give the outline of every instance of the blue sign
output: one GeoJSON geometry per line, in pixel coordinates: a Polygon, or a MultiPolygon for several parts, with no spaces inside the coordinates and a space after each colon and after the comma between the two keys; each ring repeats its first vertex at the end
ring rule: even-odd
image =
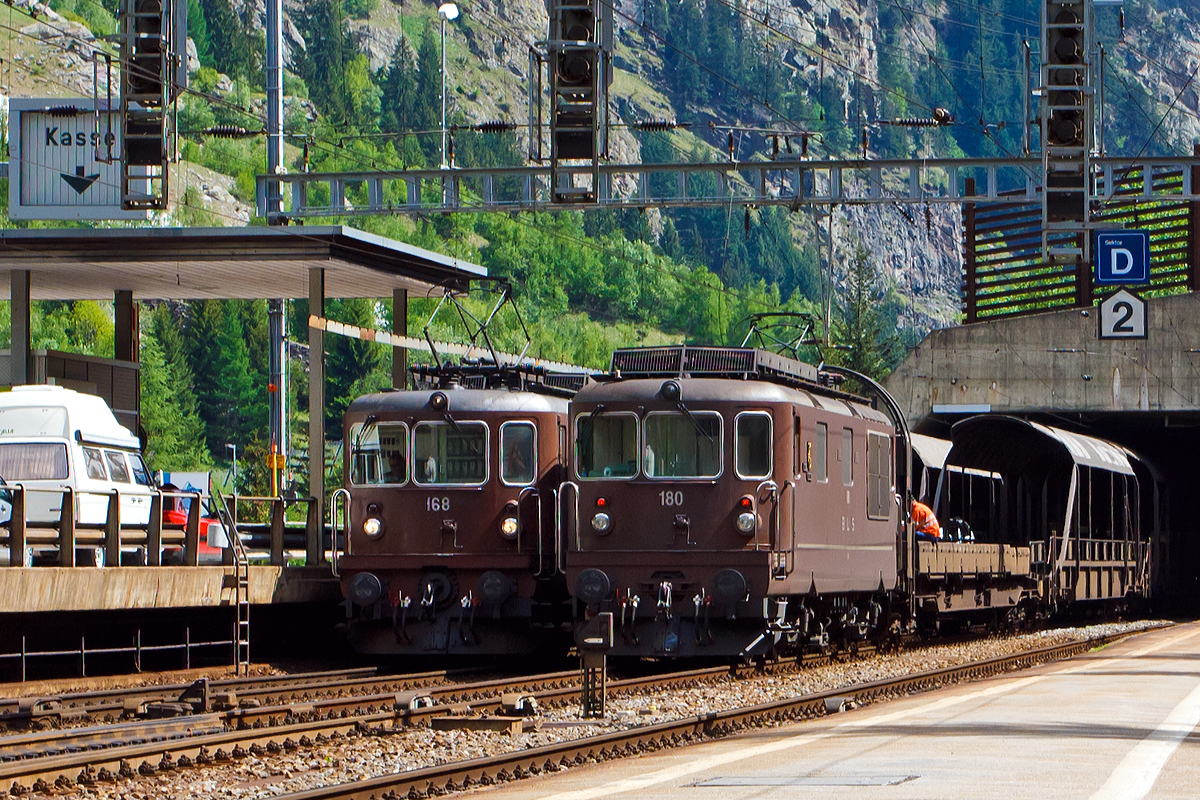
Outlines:
{"type": "Polygon", "coordinates": [[[1144,231],[1122,231],[1098,231],[1096,235],[1094,253],[1096,269],[1095,279],[1096,283],[1109,285],[1122,284],[1148,284],[1150,280],[1150,256],[1149,233],[1144,231]]]}

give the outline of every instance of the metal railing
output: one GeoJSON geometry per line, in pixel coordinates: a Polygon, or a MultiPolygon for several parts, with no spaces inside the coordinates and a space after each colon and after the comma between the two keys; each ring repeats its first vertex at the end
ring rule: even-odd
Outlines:
{"type": "Polygon", "coordinates": [[[1065,551],[1063,536],[1052,536],[1049,542],[1041,541],[1031,542],[1031,557],[1034,562],[1050,564],[1052,560],[1056,560],[1062,565],[1115,565],[1136,566],[1147,559],[1149,546],[1146,542],[1109,539],[1082,539],[1074,537],[1065,537],[1065,551]]]}
{"type": "MultiPolygon", "coordinates": [[[[7,549],[9,567],[56,566],[195,566],[201,563],[202,537],[210,525],[219,524],[215,519],[202,518],[200,493],[156,490],[148,494],[77,491],[71,488],[33,488],[18,483],[8,486],[12,511],[8,520],[0,521],[0,552],[7,549]],[[145,521],[129,522],[130,508],[121,508],[131,497],[148,498],[150,506],[145,521]],[[165,513],[171,501],[187,501],[186,522],[169,522],[165,513]],[[50,498],[37,504],[46,508],[46,513],[31,512],[31,500],[50,498]],[[94,498],[103,498],[103,514],[94,498]]],[[[231,496],[231,514],[241,533],[241,542],[252,562],[284,567],[291,553],[302,559],[309,540],[322,541],[321,518],[313,498],[286,499],[281,497],[231,496]],[[305,506],[303,521],[289,522],[285,515],[289,506],[305,506]]],[[[234,565],[233,540],[227,535],[219,556],[221,565],[234,565]]]]}
{"type": "Polygon", "coordinates": [[[128,646],[88,647],[86,635],[80,634],[78,648],[45,650],[29,649],[26,635],[22,634],[20,652],[0,653],[0,663],[15,660],[20,664],[20,682],[26,682],[31,661],[54,658],[78,658],[79,677],[87,677],[87,657],[108,656],[124,654],[132,654],[132,665],[135,672],[142,672],[142,655],[176,651],[182,654],[181,668],[186,670],[191,669],[193,652],[200,650],[222,649],[229,650],[236,647],[236,642],[230,637],[205,641],[194,641],[191,637],[191,626],[184,626],[184,641],[178,643],[149,645],[142,643],[142,632],[140,627],[133,632],[133,643],[128,646]]]}
{"type": "MultiPolygon", "coordinates": [[[[1042,166],[1040,158],[817,160],[781,157],[768,161],[734,161],[664,164],[600,164],[594,207],[631,208],[660,207],[724,207],[730,205],[827,205],[897,203],[940,204],[984,201],[1017,205],[1042,203],[1042,166]],[[967,191],[967,179],[973,180],[979,191],[967,191]]],[[[551,183],[551,167],[545,166],[278,174],[256,176],[257,215],[289,218],[429,212],[455,212],[578,209],[580,204],[558,202],[551,183]],[[291,186],[291,193],[284,191],[286,208],[278,213],[268,207],[268,185],[291,186]]],[[[1185,176],[1178,186],[1160,187],[1147,180],[1140,188],[1139,200],[1200,200],[1199,187],[1192,187],[1188,168],[1198,163],[1194,157],[1145,157],[1137,159],[1105,157],[1094,159],[1091,193],[1098,198],[1107,197],[1116,176],[1136,170],[1146,176],[1173,169],[1185,176]]],[[[591,165],[557,168],[572,183],[594,181],[591,165]]]]}

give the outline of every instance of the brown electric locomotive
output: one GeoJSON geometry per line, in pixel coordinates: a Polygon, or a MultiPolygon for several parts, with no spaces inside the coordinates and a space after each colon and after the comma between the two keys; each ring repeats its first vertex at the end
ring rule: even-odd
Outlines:
{"type": "Polygon", "coordinates": [[[347,602],[350,643],[360,652],[378,654],[514,654],[534,652],[560,627],[567,594],[560,568],[561,554],[555,532],[555,496],[564,474],[568,386],[582,375],[552,382],[543,372],[492,368],[464,375],[464,368],[433,370],[430,389],[374,394],[355,399],[345,414],[345,485],[334,502],[348,502],[348,542],[335,564],[347,602]]]}
{"type": "Polygon", "coordinates": [[[893,478],[893,425],[885,414],[829,385],[813,366],[757,349],[679,346],[615,351],[611,373],[577,393],[569,406],[573,454],[570,479],[561,492],[566,515],[566,573],[578,628],[593,614],[611,610],[617,633],[612,655],[669,656],[741,656],[860,640],[879,630],[898,580],[900,528],[893,478]]]}

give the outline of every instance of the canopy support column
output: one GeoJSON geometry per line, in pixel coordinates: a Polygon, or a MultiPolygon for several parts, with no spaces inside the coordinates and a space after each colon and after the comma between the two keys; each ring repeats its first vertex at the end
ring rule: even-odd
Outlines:
{"type": "MultiPolygon", "coordinates": [[[[324,552],[324,487],[325,399],[324,330],[310,325],[308,330],[309,348],[309,449],[308,460],[310,491],[319,524],[309,527],[306,545],[306,563],[311,566],[321,564],[324,552]]],[[[309,314],[325,318],[325,268],[310,268],[308,281],[309,297],[309,314]]]]}
{"type": "Polygon", "coordinates": [[[135,362],[139,361],[139,342],[138,338],[139,324],[138,309],[132,290],[117,290],[114,294],[114,358],[120,361],[135,362]]]}
{"type": "Polygon", "coordinates": [[[11,334],[10,381],[11,385],[23,385],[31,382],[32,365],[31,350],[31,307],[30,270],[10,270],[11,290],[11,334]]]}
{"type": "MultiPolygon", "coordinates": [[[[392,333],[399,336],[407,336],[408,302],[408,289],[394,288],[393,296],[392,333]]],[[[402,347],[392,347],[392,384],[395,389],[404,390],[407,386],[407,372],[408,364],[407,349],[402,347]]]]}

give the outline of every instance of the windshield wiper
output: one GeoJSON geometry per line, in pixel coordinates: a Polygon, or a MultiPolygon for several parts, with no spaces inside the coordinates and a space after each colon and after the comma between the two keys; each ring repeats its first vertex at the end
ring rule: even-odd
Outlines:
{"type": "Polygon", "coordinates": [[[687,417],[694,427],[696,431],[702,435],[711,443],[716,444],[715,437],[703,429],[697,417],[686,406],[682,400],[678,400],[676,404],[680,411],[687,417]]]}
{"type": "Polygon", "coordinates": [[[377,427],[377,417],[373,414],[366,417],[354,441],[354,451],[360,451],[362,443],[369,431],[377,427]]]}

